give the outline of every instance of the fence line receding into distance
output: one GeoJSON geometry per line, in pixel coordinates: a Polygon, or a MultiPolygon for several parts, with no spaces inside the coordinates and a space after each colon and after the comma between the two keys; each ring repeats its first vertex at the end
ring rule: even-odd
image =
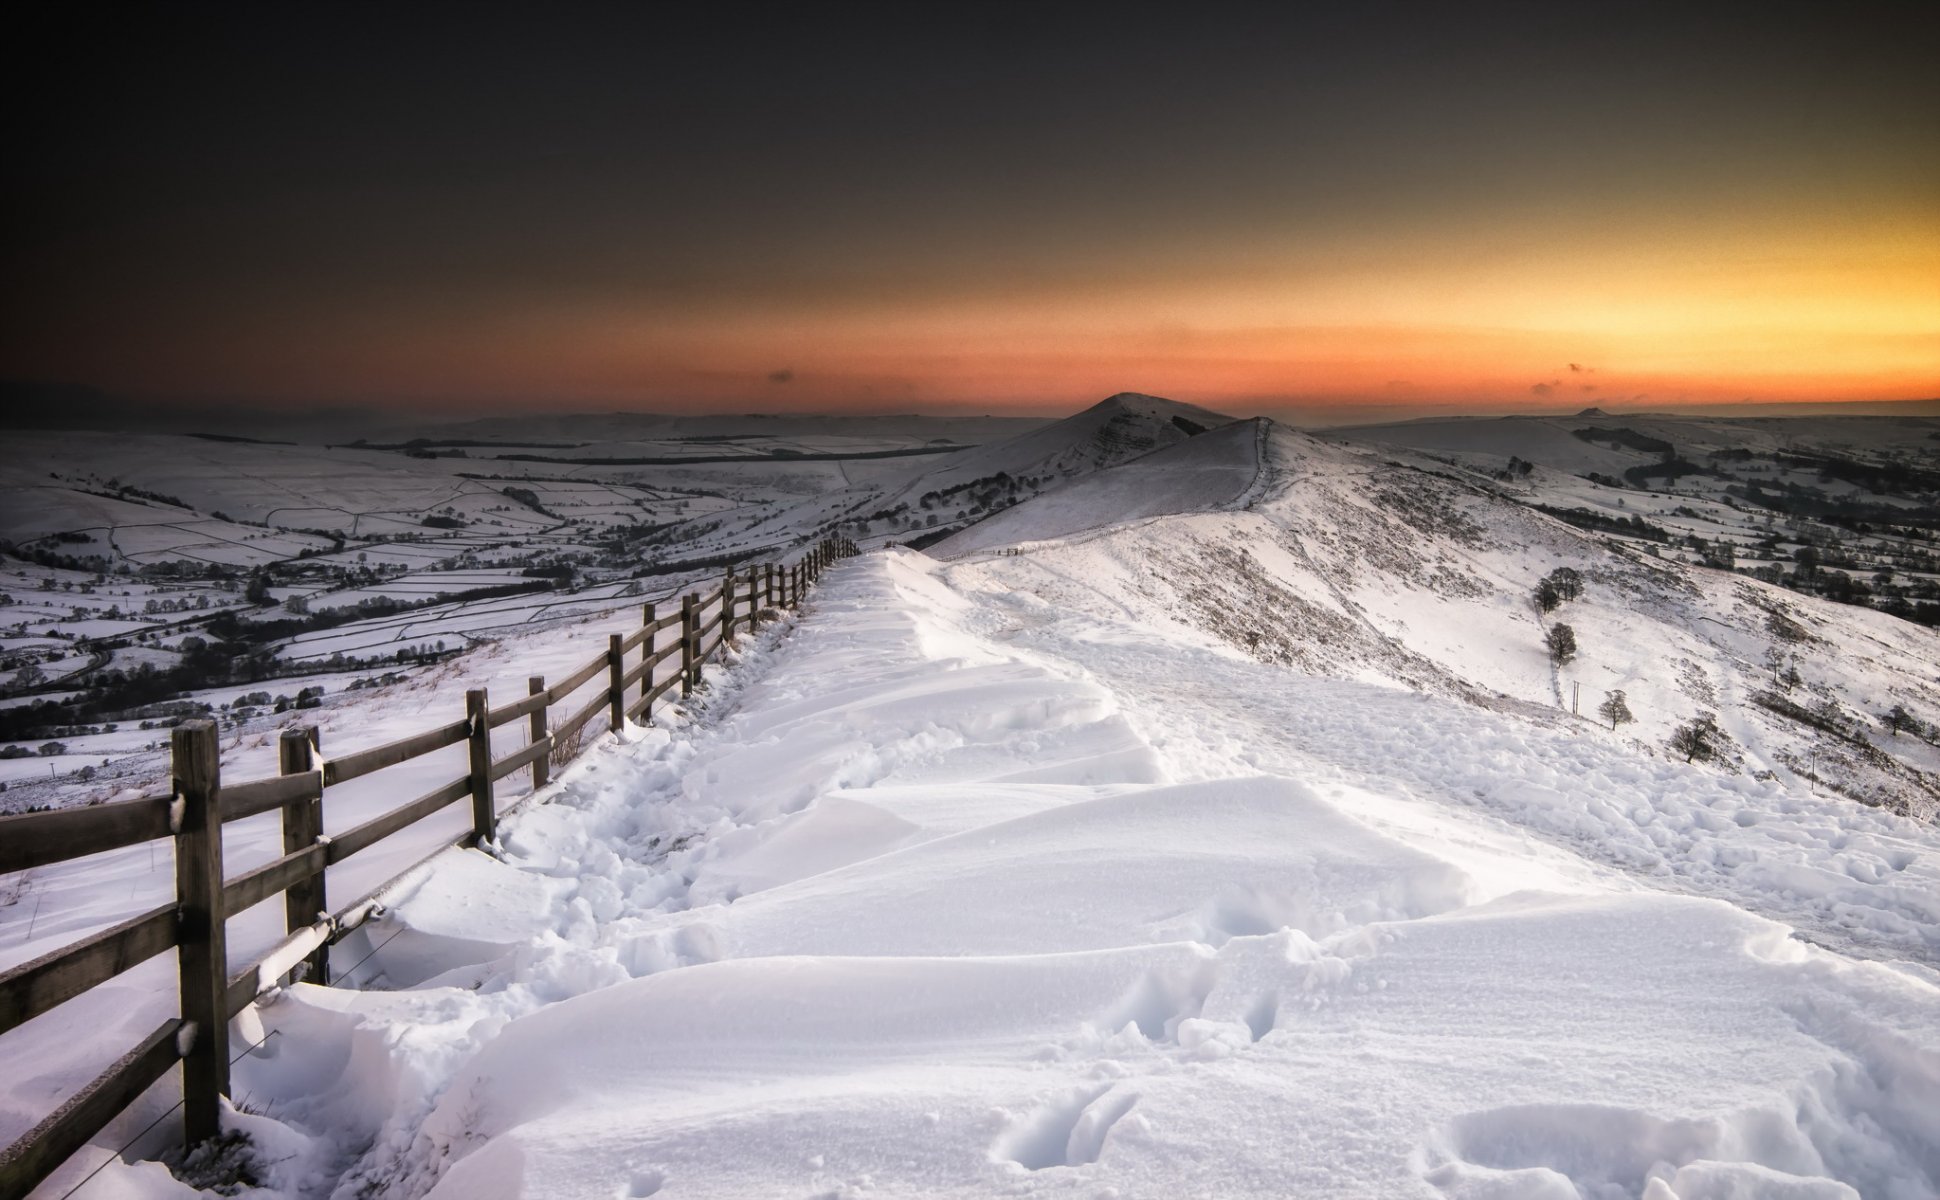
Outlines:
{"type": "Polygon", "coordinates": [[[329,909],[324,870],[464,798],[471,801],[472,827],[453,844],[463,848],[497,841],[496,781],[528,768],[535,792],[547,783],[553,762],[576,752],[588,724],[604,712],[609,729],[651,717],[653,705],[674,690],[691,696],[704,666],[741,627],[757,630],[764,609],[793,609],[829,564],[859,552],[854,542],[831,538],[817,544],[792,566],[749,566],[706,593],[684,595],[677,610],[662,615],[649,603],[639,630],[611,635],[604,651],[553,685],[533,676],[523,698],[493,708],[484,688],[468,690],[464,718],[369,749],[323,758],[315,727],[286,729],[280,737],[278,776],[224,784],[213,721],[187,720],[172,730],[172,795],[86,807],[0,817],[0,875],[154,840],[172,840],[176,867],[176,900],[0,974],[1,1034],[172,948],[178,951],[180,1010],[0,1154],[0,1199],[22,1197],[180,1061],[182,1068],[184,1141],[190,1146],[220,1133],[221,1098],[229,1094],[229,1021],[285,979],[328,983],[328,948],[369,919],[390,882],[337,911],[329,909]],[[468,745],[468,771],[402,806],[333,836],[322,833],[325,789],[460,743],[468,745]],[[226,919],[282,892],[287,936],[258,961],[233,974],[227,969],[226,919]],[[222,824],[273,811],[282,813],[283,855],[233,878],[222,870],[222,824]],[[490,731],[523,718],[528,722],[528,745],[494,760],[490,731]],[[551,710],[596,681],[600,689],[555,725],[551,710]]]}

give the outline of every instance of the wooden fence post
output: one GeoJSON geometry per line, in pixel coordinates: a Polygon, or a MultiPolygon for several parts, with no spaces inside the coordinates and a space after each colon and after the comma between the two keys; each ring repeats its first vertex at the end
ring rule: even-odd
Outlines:
{"type": "MultiPolygon", "coordinates": [[[[538,744],[548,736],[548,709],[542,705],[529,715],[529,744],[538,744]]],[[[534,759],[531,766],[531,786],[535,793],[549,782],[549,753],[534,759]]],[[[543,675],[529,676],[528,696],[537,696],[547,691],[543,675]]]]}
{"type": "Polygon", "coordinates": [[[698,593],[688,593],[683,599],[681,632],[682,644],[682,677],[681,694],[684,698],[692,695],[696,679],[698,639],[698,593]]]}
{"type": "Polygon", "coordinates": [[[171,732],[175,803],[180,806],[175,842],[179,937],[178,961],[181,1016],[190,1026],[183,1063],[184,1126],[186,1143],[193,1146],[220,1134],[221,1098],[229,1092],[226,927],[217,733],[212,720],[185,720],[171,732]]]}
{"type": "Polygon", "coordinates": [[[467,718],[470,726],[469,741],[470,778],[475,845],[482,847],[496,839],[496,812],[491,771],[492,753],[488,695],[486,688],[469,689],[466,694],[467,718]]]}
{"type": "MultiPolygon", "coordinates": [[[[283,850],[286,855],[313,847],[323,835],[321,787],[317,796],[291,802],[282,809],[283,850]]],[[[285,894],[286,933],[312,926],[328,908],[325,872],[321,867],[315,874],[292,884],[285,894]]],[[[317,726],[286,728],[279,737],[279,769],[283,776],[306,774],[316,769],[315,752],[321,741],[317,726]]],[[[328,984],[328,946],[320,946],[306,960],[302,970],[309,980],[320,985],[328,984]]]]}
{"type": "MultiPolygon", "coordinates": [[[[647,602],[643,607],[643,616],[642,661],[645,668],[641,684],[643,696],[652,692],[657,672],[654,656],[657,651],[658,631],[653,628],[657,620],[657,604],[647,602]]],[[[652,707],[650,701],[641,712],[641,724],[652,726],[652,707]]]]}
{"type": "Polygon", "coordinates": [[[759,615],[762,599],[757,566],[750,565],[748,569],[748,580],[747,587],[750,611],[748,620],[751,635],[759,631],[759,615]]]}
{"type": "Polygon", "coordinates": [[[617,734],[623,728],[625,716],[624,689],[625,666],[624,662],[623,635],[613,633],[609,638],[608,650],[609,698],[609,728],[617,734]]]}
{"type": "Polygon", "coordinates": [[[734,613],[736,601],[735,574],[730,567],[725,576],[722,588],[722,621],[720,637],[723,646],[731,639],[734,626],[734,613]]]}

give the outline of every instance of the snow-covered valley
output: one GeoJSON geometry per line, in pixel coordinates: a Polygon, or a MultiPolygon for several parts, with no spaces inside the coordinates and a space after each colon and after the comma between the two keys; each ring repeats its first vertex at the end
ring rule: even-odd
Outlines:
{"type": "MultiPolygon", "coordinates": [[[[452,851],[412,875],[382,917],[337,950],[348,987],[289,987],[238,1026],[234,1127],[248,1139],[201,1181],[267,1197],[1411,1196],[1473,1200],[1931,1197],[1940,1186],[1940,832],[1933,820],[1936,748],[1881,722],[1888,706],[1940,713],[1940,651],[1930,628],[1641,551],[1537,513],[1490,487],[1389,450],[1318,440],[1267,422],[1194,423],[1141,457],[1103,457],[926,549],[886,548],[838,566],[794,617],[747,641],[689,710],[602,740],[504,825],[497,852],[452,851]],[[1705,711],[1716,718],[1709,759],[1670,750],[1675,733],[1705,711]],[[1538,581],[1567,567],[1581,586],[1547,613],[1530,601],[1538,581]],[[1633,718],[1612,729],[1596,702],[1620,688],[1633,718]],[[1838,737],[1796,715],[1829,705],[1846,717],[1838,737]],[[1576,653],[1559,663],[1544,636],[1567,622],[1576,653]],[[1799,678],[1776,680],[1775,646],[1799,678]]],[[[35,1194],[87,1197],[190,1195],[160,1164],[111,1157],[173,1100],[158,1088],[35,1194]]],[[[52,1074],[8,1089],[16,1128],[52,1074]]],[[[131,1155],[165,1149],[166,1123],[131,1155]]],[[[14,1055],[58,1072],[59,1053],[14,1055]]],[[[20,923],[0,906],[0,947],[20,923]]]]}

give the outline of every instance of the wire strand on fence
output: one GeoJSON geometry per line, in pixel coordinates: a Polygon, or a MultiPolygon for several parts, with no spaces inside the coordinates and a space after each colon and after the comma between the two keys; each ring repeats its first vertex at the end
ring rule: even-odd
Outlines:
{"type": "MultiPolygon", "coordinates": [[[[109,1163],[120,1160],[125,1153],[183,1105],[184,1099],[178,1099],[146,1126],[106,1158],[71,1188],[61,1196],[60,1200],[68,1200],[102,1171],[109,1163]]],[[[245,1049],[230,1060],[232,1066],[282,1032],[278,1029],[269,1031],[264,1037],[245,1049]]]]}

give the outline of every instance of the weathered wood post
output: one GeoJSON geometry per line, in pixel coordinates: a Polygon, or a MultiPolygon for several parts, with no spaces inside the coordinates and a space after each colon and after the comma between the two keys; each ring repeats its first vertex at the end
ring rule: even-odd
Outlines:
{"type": "Polygon", "coordinates": [[[619,634],[610,634],[609,639],[607,657],[609,680],[609,728],[617,733],[622,729],[625,717],[624,690],[625,669],[623,644],[625,639],[619,634]]]}
{"type": "Polygon", "coordinates": [[[481,847],[496,840],[496,813],[491,772],[492,752],[487,689],[469,689],[466,694],[467,716],[470,728],[468,744],[470,767],[470,780],[475,844],[481,847]]]}
{"type": "Polygon", "coordinates": [[[696,679],[698,639],[698,593],[689,593],[683,597],[681,630],[682,648],[682,675],[681,694],[684,698],[692,695],[696,679]]]}
{"type": "MultiPolygon", "coordinates": [[[[287,855],[311,848],[323,835],[321,786],[316,796],[292,801],[282,809],[283,852],[287,855]]],[[[328,908],[325,872],[321,867],[316,873],[292,884],[285,893],[286,931],[292,932],[312,926],[328,908]]],[[[279,774],[286,776],[308,773],[316,769],[315,752],[321,741],[317,726],[286,728],[279,737],[279,774]]],[[[323,985],[328,983],[328,946],[321,946],[308,957],[301,969],[310,981],[323,985]]]]}
{"type": "Polygon", "coordinates": [[[759,614],[762,605],[763,595],[760,584],[760,577],[757,566],[751,565],[748,569],[748,582],[747,587],[749,599],[749,629],[751,634],[758,632],[760,620],[759,614]]]}
{"type": "MultiPolygon", "coordinates": [[[[529,715],[529,743],[536,745],[548,736],[548,708],[542,705],[529,715]]],[[[531,785],[534,793],[545,786],[549,780],[550,754],[544,754],[534,759],[531,765],[531,785]]],[[[528,678],[528,696],[542,695],[547,689],[543,675],[535,675],[528,678]]]]}
{"type": "Polygon", "coordinates": [[[178,807],[175,844],[179,941],[178,957],[181,1016],[188,1026],[184,1033],[183,1081],[185,1141],[192,1146],[220,1134],[221,1098],[229,1092],[226,927],[217,733],[212,720],[185,720],[171,732],[174,802],[178,807]]]}
{"type": "Polygon", "coordinates": [[[731,566],[725,576],[722,588],[720,641],[724,646],[731,639],[735,622],[736,588],[736,577],[731,566]]]}

